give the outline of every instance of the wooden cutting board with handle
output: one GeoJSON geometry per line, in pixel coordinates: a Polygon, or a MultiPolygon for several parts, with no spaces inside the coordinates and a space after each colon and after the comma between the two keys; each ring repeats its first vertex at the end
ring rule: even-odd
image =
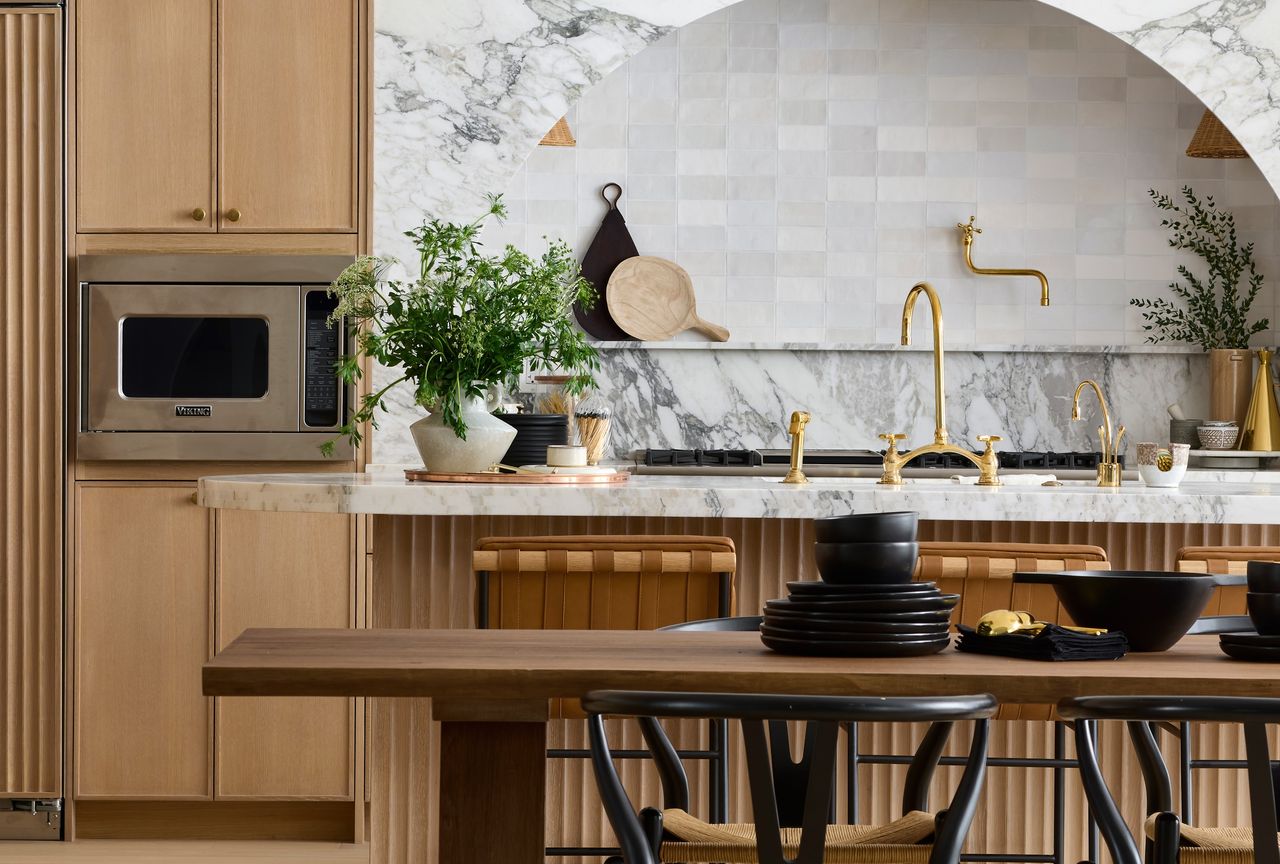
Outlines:
{"type": "Polygon", "coordinates": [[[636,256],[623,261],[613,272],[608,282],[606,296],[609,314],[621,329],[633,337],[646,341],[665,341],[688,329],[697,330],[720,342],[728,341],[730,332],[697,316],[694,289],[689,273],[677,264],[666,259],[650,256],[636,256]]]}

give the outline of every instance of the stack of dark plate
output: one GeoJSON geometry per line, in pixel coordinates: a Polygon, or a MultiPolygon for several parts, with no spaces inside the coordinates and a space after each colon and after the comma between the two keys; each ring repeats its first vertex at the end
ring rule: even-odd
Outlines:
{"type": "Polygon", "coordinates": [[[499,418],[517,429],[517,435],[503,459],[503,464],[517,466],[546,464],[547,446],[568,444],[569,425],[567,414],[504,414],[499,418]]]}
{"type": "Polygon", "coordinates": [[[1231,658],[1256,662],[1280,662],[1280,563],[1260,561],[1250,561],[1247,565],[1247,609],[1256,632],[1221,633],[1220,637],[1220,649],[1231,658]]]}
{"type": "Polygon", "coordinates": [[[940,592],[935,583],[911,582],[918,554],[916,513],[858,514],[815,521],[817,540],[815,558],[823,581],[790,581],[788,598],[766,601],[761,631],[763,644],[780,653],[822,656],[902,657],[938,653],[949,644],[949,618],[960,596],[940,592]]]}

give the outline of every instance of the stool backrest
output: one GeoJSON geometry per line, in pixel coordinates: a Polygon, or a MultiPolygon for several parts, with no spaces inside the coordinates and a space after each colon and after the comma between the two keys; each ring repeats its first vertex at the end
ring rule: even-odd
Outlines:
{"type": "Polygon", "coordinates": [[[473,555],[473,568],[480,582],[477,593],[477,623],[482,627],[509,629],[653,629],[680,622],[725,616],[733,612],[733,577],[737,567],[733,541],[726,537],[646,535],[579,535],[555,537],[504,537],[480,539],[473,555]]]}
{"type": "MultiPolygon", "coordinates": [[[[1237,546],[1206,546],[1202,547],[1184,547],[1178,550],[1175,568],[1178,572],[1215,574],[1222,575],[1245,575],[1248,561],[1255,560],[1280,562],[1280,547],[1268,546],[1259,547],[1237,546]]],[[[1243,586],[1220,586],[1215,591],[1205,608],[1204,615],[1239,615],[1246,613],[1246,598],[1247,588],[1243,586]]]]}
{"type": "Polygon", "coordinates": [[[1014,584],[1011,576],[1016,572],[1048,572],[1068,570],[1109,570],[1110,566],[1105,551],[1097,546],[1068,544],[997,543],[975,542],[921,542],[915,577],[916,581],[936,581],[943,592],[959,594],[961,598],[952,619],[953,623],[974,627],[983,613],[1000,608],[1029,611],[1038,619],[1061,623],[1072,623],[1058,602],[1053,586],[1014,584]]]}

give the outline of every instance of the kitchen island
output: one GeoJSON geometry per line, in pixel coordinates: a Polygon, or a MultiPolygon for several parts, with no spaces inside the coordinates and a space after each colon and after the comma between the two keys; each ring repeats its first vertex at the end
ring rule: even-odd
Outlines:
{"type": "MultiPolygon", "coordinates": [[[[1113,568],[1171,569],[1179,547],[1203,545],[1280,545],[1280,482],[1187,482],[1177,490],[1151,489],[1135,483],[1105,490],[1085,481],[1065,481],[1062,486],[1023,485],[1010,474],[1004,487],[980,488],[942,478],[914,479],[895,489],[862,478],[815,478],[806,486],[786,486],[773,477],[637,476],[618,486],[573,487],[428,484],[405,481],[402,468],[359,474],[287,474],[205,477],[199,482],[198,501],[211,508],[365,514],[371,518],[372,547],[366,626],[426,629],[475,627],[471,554],[479,538],[496,535],[639,534],[698,534],[731,536],[738,550],[736,601],[739,614],[755,614],[767,599],[785,595],[788,580],[814,578],[812,518],[860,511],[915,510],[921,514],[920,539],[1090,544],[1106,548],[1113,568]]],[[[369,725],[370,827],[374,863],[430,860],[440,835],[435,813],[437,732],[429,699],[373,699],[369,725]]],[[[1000,799],[974,823],[973,839],[992,852],[1047,851],[1051,820],[1042,819],[1050,785],[1034,771],[1007,771],[999,779],[1000,799]]],[[[587,765],[581,760],[557,760],[548,765],[549,793],[563,811],[547,825],[548,843],[608,843],[587,765]]],[[[997,723],[992,753],[1037,756],[1052,753],[1052,726],[1038,720],[997,723]]],[[[1201,805],[1226,816],[1242,805],[1231,777],[1222,783],[1200,780],[1195,794],[1201,805]]],[[[1124,763],[1121,735],[1104,740],[1105,758],[1118,762],[1117,794],[1132,804],[1143,791],[1132,763],[1124,763]]],[[[580,725],[552,723],[548,740],[552,747],[576,747],[584,743],[580,725]]],[[[1069,810],[1067,860],[1081,859],[1082,810],[1069,810]]],[[[1234,757],[1233,742],[1206,736],[1197,741],[1200,757],[1234,757]]],[[[887,729],[866,731],[864,747],[882,751],[902,742],[887,729]]],[[[865,795],[863,808],[884,807],[884,796],[865,795]]],[[[730,806],[742,807],[746,796],[738,789],[730,806]]],[[[889,782],[889,773],[875,773],[870,782],[889,782]]],[[[888,811],[876,810],[863,815],[883,820],[888,811]]]]}
{"type": "Polygon", "coordinates": [[[979,487],[941,478],[907,480],[901,487],[888,487],[866,478],[815,478],[805,485],[785,485],[776,478],[728,476],[635,476],[626,484],[589,486],[449,484],[407,481],[398,468],[363,474],[290,474],[205,477],[199,483],[199,502],[205,506],[232,509],[366,514],[378,516],[510,516],[536,514],[547,516],[772,519],[808,519],[859,512],[915,510],[923,520],[1245,524],[1280,525],[1280,483],[1185,483],[1177,489],[1149,488],[1138,484],[1103,489],[1088,481],[1064,481],[1061,486],[1016,485],[1016,474],[999,487],[979,487]]]}

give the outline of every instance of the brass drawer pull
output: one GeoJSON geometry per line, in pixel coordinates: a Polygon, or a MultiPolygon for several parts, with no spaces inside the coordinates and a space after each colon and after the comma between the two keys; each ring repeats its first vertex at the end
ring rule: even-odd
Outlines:
{"type": "Polygon", "coordinates": [[[206,219],[207,213],[205,209],[201,207],[196,207],[191,213],[191,217],[193,221],[202,222],[206,219]]]}

